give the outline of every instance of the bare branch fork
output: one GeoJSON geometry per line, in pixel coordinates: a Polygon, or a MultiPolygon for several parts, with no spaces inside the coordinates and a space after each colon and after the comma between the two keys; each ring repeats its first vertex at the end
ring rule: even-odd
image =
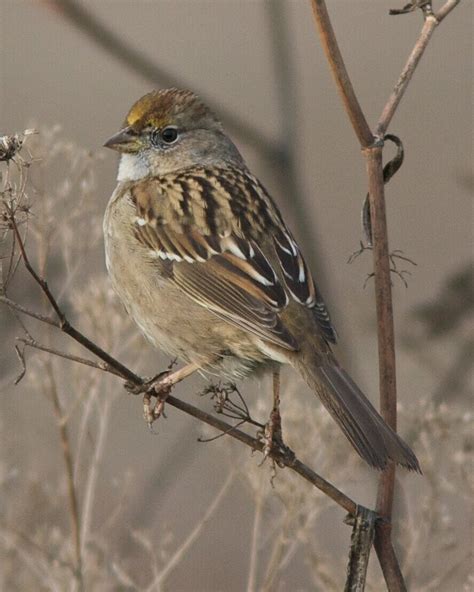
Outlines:
{"type": "MultiPolygon", "coordinates": [[[[313,12],[320,39],[334,77],[340,96],[366,159],[369,189],[370,215],[373,232],[373,250],[379,358],[380,412],[390,426],[396,430],[396,374],[393,313],[387,226],[385,207],[382,152],[385,135],[390,123],[437,25],[459,4],[460,0],[447,0],[436,13],[429,2],[413,0],[400,12],[407,12],[418,7],[423,11],[424,24],[412,51],[384,108],[373,134],[359,103],[343,60],[326,6],[325,0],[311,0],[313,12]]],[[[376,523],[375,546],[389,592],[406,590],[398,561],[391,542],[391,523],[395,477],[395,467],[392,463],[381,475],[378,488],[376,510],[384,520],[376,523]]]]}

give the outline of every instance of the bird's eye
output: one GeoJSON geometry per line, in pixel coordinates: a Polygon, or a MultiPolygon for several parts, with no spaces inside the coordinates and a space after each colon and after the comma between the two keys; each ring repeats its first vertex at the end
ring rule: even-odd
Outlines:
{"type": "Polygon", "coordinates": [[[169,126],[163,129],[161,133],[161,137],[164,142],[168,144],[171,144],[175,142],[178,138],[178,130],[174,127],[169,126]]]}

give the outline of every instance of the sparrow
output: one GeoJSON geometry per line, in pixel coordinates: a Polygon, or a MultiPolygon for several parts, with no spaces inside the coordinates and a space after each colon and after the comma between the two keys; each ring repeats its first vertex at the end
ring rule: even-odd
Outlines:
{"type": "Polygon", "coordinates": [[[197,95],[187,90],[168,89],[153,91],[140,98],[130,109],[121,130],[103,145],[120,153],[116,188],[107,206],[103,223],[107,269],[115,290],[129,313],[145,336],[155,347],[204,371],[230,379],[239,379],[262,370],[276,371],[283,363],[292,366],[316,394],[360,456],[371,466],[383,470],[390,460],[411,470],[420,471],[417,458],[407,444],[390,428],[334,356],[331,345],[336,342],[336,334],[326,305],[306,263],[301,250],[275,203],[259,180],[251,173],[238,149],[225,132],[221,123],[197,95]]]}

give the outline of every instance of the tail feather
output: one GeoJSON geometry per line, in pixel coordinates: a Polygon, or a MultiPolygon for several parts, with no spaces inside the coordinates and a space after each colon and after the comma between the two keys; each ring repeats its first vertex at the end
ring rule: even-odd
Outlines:
{"type": "Polygon", "coordinates": [[[421,472],[417,458],[409,447],[386,423],[349,375],[335,361],[329,360],[321,365],[305,364],[295,364],[307,383],[317,394],[323,404],[335,420],[360,456],[369,464],[380,470],[384,469],[389,459],[410,470],[421,472]]]}

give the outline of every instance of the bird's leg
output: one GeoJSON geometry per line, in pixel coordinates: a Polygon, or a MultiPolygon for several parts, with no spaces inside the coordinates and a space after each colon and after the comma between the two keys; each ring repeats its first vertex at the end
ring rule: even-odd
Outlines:
{"type": "Polygon", "coordinates": [[[146,380],[143,387],[147,390],[153,385],[165,377],[170,375],[173,368],[177,363],[177,358],[173,358],[170,362],[166,370],[161,371],[152,377],[146,380]]]}
{"type": "Polygon", "coordinates": [[[273,372],[273,407],[268,421],[264,430],[264,447],[263,451],[264,457],[266,459],[275,446],[278,448],[283,447],[281,420],[280,409],[280,370],[279,368],[273,372]]]}
{"type": "Polygon", "coordinates": [[[144,377],[142,384],[136,384],[129,381],[125,381],[124,388],[131,394],[136,395],[144,392],[149,390],[151,386],[156,383],[160,379],[169,375],[172,369],[177,362],[177,358],[174,358],[169,364],[167,369],[156,374],[152,378],[144,377]]]}
{"type": "Polygon", "coordinates": [[[162,372],[157,379],[147,383],[147,389],[143,397],[144,415],[145,419],[151,428],[154,421],[164,414],[165,402],[171,391],[172,387],[192,374],[202,366],[196,363],[190,363],[174,372],[167,371],[164,377],[162,372]],[[156,397],[156,403],[152,407],[151,398],[156,397]]]}

